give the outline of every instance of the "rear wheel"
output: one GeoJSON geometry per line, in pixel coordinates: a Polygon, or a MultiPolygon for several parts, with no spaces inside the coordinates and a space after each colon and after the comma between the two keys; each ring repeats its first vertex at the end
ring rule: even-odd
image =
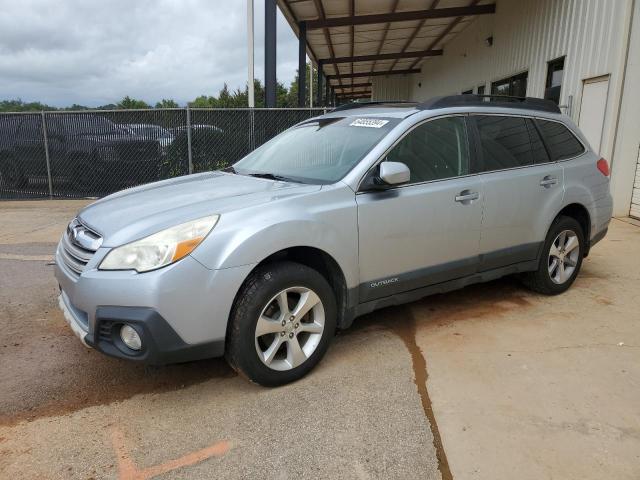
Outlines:
{"type": "Polygon", "coordinates": [[[562,216],[556,219],[547,234],[538,270],[526,274],[523,279],[526,286],[537,292],[550,295],[560,294],[567,290],[572,284],[577,276],[581,267],[585,246],[584,233],[581,226],[574,218],[562,216]]]}
{"type": "Polygon", "coordinates": [[[252,274],[239,293],[230,317],[226,350],[227,361],[234,369],[254,382],[266,386],[277,386],[297,380],[311,370],[322,358],[334,334],[336,323],[336,303],[332,289],[322,275],[310,268],[292,261],[265,265],[252,274]]]}

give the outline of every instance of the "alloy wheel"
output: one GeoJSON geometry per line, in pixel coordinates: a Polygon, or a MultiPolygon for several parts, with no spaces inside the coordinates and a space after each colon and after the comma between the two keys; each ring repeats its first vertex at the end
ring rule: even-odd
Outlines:
{"type": "Polygon", "coordinates": [[[319,345],[324,330],[325,320],[325,310],[319,296],[313,291],[305,287],[291,287],[281,291],[272,298],[263,309],[256,324],[255,337],[255,345],[258,356],[262,362],[271,369],[281,371],[293,369],[303,364],[313,353],[319,345]]]}
{"type": "Polygon", "coordinates": [[[548,269],[549,275],[552,281],[557,284],[563,284],[571,278],[578,264],[580,252],[580,245],[578,237],[572,230],[564,230],[558,234],[552,243],[550,248],[548,260],[548,269]]]}

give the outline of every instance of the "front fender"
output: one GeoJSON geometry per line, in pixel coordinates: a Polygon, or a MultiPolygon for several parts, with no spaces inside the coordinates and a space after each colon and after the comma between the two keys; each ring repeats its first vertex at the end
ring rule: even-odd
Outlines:
{"type": "Polygon", "coordinates": [[[218,224],[208,238],[192,254],[194,258],[210,269],[222,269],[258,263],[276,252],[293,247],[312,247],[323,251],[335,259],[342,270],[348,287],[356,286],[358,282],[358,248],[357,211],[353,192],[347,188],[330,188],[306,196],[222,215],[218,224]]]}

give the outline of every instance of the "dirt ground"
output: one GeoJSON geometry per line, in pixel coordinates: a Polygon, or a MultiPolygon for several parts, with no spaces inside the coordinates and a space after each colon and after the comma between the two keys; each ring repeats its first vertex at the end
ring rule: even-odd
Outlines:
{"type": "Polygon", "coordinates": [[[613,220],[608,237],[594,248],[572,290],[559,297],[545,297],[530,293],[509,278],[371,314],[357,320],[353,328],[338,335],[320,366],[302,381],[274,390],[249,384],[218,359],[164,367],[147,367],[109,358],[82,346],[67,326],[56,304],[57,287],[50,263],[60,233],[85,201],[0,202],[0,478],[120,478],[287,478],[568,479],[640,479],[640,308],[640,228],[627,219],[613,220]]]}

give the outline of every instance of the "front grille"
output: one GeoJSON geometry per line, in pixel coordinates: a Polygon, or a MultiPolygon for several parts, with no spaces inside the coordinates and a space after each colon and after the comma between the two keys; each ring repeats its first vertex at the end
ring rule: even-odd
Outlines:
{"type": "Polygon", "coordinates": [[[99,323],[98,334],[99,339],[110,342],[112,342],[112,338],[113,322],[109,321],[102,321],[99,323]]]}
{"type": "Polygon", "coordinates": [[[97,234],[81,223],[75,218],[69,225],[65,233],[62,238],[62,244],[60,250],[60,254],[65,265],[73,272],[80,275],[91,258],[102,243],[102,238],[97,234]]]}

